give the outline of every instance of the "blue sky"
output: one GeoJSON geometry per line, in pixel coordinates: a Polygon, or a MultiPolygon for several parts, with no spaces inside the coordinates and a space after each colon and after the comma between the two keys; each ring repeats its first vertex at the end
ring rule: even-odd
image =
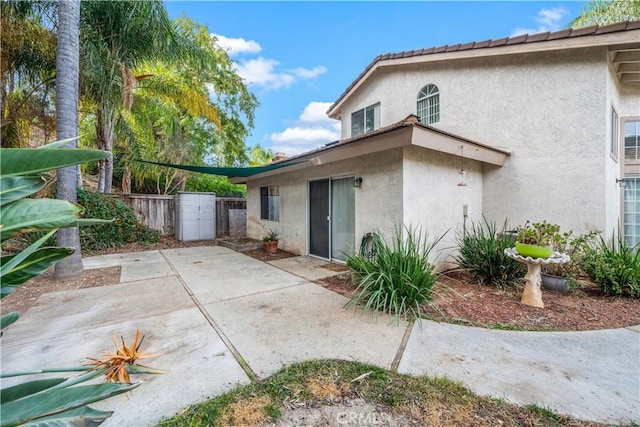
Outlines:
{"type": "Polygon", "coordinates": [[[260,102],[256,114],[255,127],[247,142],[248,147],[258,144],[289,156],[315,148],[325,143],[339,139],[339,122],[326,117],[325,111],[378,54],[498,38],[520,34],[562,29],[579,13],[585,1],[509,2],[458,1],[424,2],[230,2],[208,1],[167,1],[166,6],[172,18],[185,15],[208,27],[211,33],[217,36],[219,44],[229,50],[238,70],[260,102]]]}

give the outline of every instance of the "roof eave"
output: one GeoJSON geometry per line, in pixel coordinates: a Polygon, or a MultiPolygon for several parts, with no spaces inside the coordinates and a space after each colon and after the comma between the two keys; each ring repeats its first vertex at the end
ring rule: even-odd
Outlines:
{"type": "Polygon", "coordinates": [[[295,157],[296,162],[289,166],[244,178],[236,177],[229,180],[235,184],[245,184],[249,181],[308,168],[311,165],[316,166],[392,149],[411,145],[439,152],[455,155],[463,154],[466,158],[502,167],[511,153],[507,151],[492,147],[433,128],[418,124],[409,124],[401,122],[379,132],[361,136],[338,144],[295,157]]]}

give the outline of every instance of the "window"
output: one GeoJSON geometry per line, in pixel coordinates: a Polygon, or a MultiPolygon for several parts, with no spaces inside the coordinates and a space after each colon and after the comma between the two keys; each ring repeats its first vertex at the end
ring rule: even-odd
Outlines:
{"type": "Polygon", "coordinates": [[[618,153],[619,139],[618,134],[619,130],[619,125],[618,116],[614,108],[612,106],[611,127],[611,143],[610,152],[612,157],[617,160],[618,158],[618,153]]]}
{"type": "Polygon", "coordinates": [[[279,187],[275,186],[266,186],[264,187],[260,187],[260,197],[261,215],[261,219],[269,220],[279,222],[280,199],[279,192],[279,187]]]}
{"type": "Polygon", "coordinates": [[[374,130],[380,127],[380,102],[355,112],[351,116],[351,125],[352,131],[350,136],[354,137],[374,130]]]}
{"type": "Polygon", "coordinates": [[[624,145],[625,159],[628,160],[640,160],[640,120],[627,120],[624,125],[624,135],[625,147],[624,145]]]}
{"type": "Polygon", "coordinates": [[[640,176],[634,176],[629,175],[625,176],[624,199],[624,231],[627,244],[630,247],[640,244],[640,176]]]}
{"type": "Polygon", "coordinates": [[[439,90],[437,86],[432,84],[427,84],[419,93],[417,99],[417,114],[420,119],[420,122],[424,124],[431,124],[439,121],[439,90]]]}

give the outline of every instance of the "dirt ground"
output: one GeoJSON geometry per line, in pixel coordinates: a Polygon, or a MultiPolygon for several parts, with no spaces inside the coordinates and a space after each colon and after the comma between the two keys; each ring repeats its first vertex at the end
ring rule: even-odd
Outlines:
{"type": "MultiPolygon", "coordinates": [[[[478,285],[463,273],[443,275],[433,291],[433,301],[423,309],[434,320],[484,327],[531,330],[575,331],[625,327],[640,324],[640,301],[622,297],[604,296],[595,285],[587,283],[579,290],[565,294],[559,294],[548,291],[543,292],[544,308],[534,308],[520,303],[521,289],[501,291],[491,287],[478,285]]],[[[23,285],[10,295],[4,298],[0,306],[0,312],[4,314],[13,311],[24,313],[43,293],[115,284],[119,283],[120,267],[111,267],[102,269],[86,270],[82,276],[64,281],[56,281],[53,277],[53,269],[23,285]]],[[[85,256],[112,253],[122,253],[173,248],[214,245],[215,241],[181,242],[172,237],[164,237],[160,243],[149,245],[134,244],[97,252],[87,252],[85,256]]],[[[349,272],[316,282],[321,286],[348,297],[355,291],[349,272]]],[[[264,262],[296,256],[283,251],[271,255],[261,249],[242,252],[264,262]]]]}

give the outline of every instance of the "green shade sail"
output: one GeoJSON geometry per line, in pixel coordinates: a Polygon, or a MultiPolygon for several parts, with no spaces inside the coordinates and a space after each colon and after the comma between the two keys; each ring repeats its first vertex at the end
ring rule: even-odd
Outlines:
{"type": "Polygon", "coordinates": [[[247,177],[293,165],[304,162],[303,161],[293,162],[286,162],[254,167],[219,167],[203,166],[187,165],[171,164],[140,160],[135,160],[139,162],[173,168],[196,172],[229,177],[247,177]]]}

